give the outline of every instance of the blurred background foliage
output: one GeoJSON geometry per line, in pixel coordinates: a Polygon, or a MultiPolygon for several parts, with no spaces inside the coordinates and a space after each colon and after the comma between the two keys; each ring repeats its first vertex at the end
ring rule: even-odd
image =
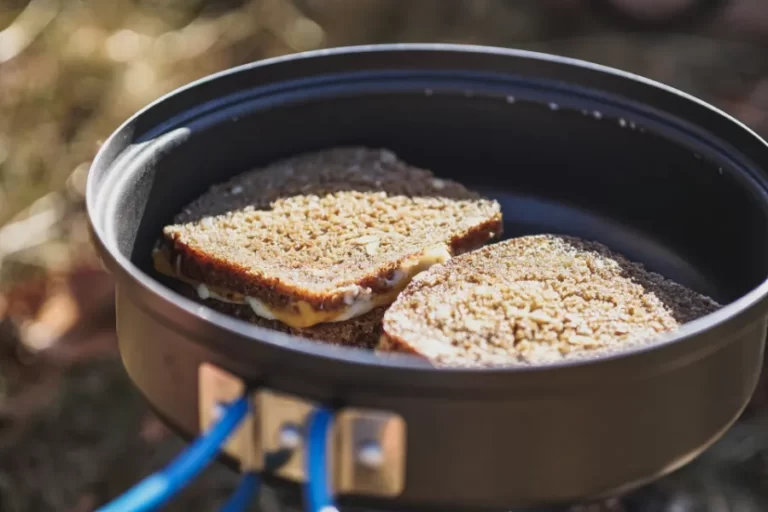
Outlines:
{"type": "Polygon", "coordinates": [[[163,94],[187,82],[225,68],[271,56],[331,46],[400,41],[440,41],[523,47],[583,58],[633,71],[670,83],[722,105],[758,129],[765,129],[765,109],[768,102],[768,60],[764,52],[768,24],[765,0],[724,0],[716,15],[684,23],[684,32],[660,33],[628,30],[626,21],[607,16],[601,5],[619,5],[652,23],[654,12],[664,13],[665,5],[688,4],[694,0],[536,0],[472,0],[216,0],[1,0],[0,5],[0,223],[17,227],[0,231],[0,287],[37,271],[68,267],[87,247],[87,236],[79,215],[87,167],[100,141],[132,113],[163,94]]]}
{"type": "MultiPolygon", "coordinates": [[[[635,72],[681,88],[723,108],[764,135],[768,135],[768,0],[243,0],[0,0],[0,512],[88,511],[168,460],[182,446],[145,407],[123,373],[115,348],[112,283],[93,256],[84,215],[84,188],[88,167],[97,148],[115,128],[137,110],[167,92],[212,72],[271,56],[332,46],[405,41],[472,43],[524,48],[573,56],[635,72]]],[[[701,461],[636,496],[603,505],[605,510],[647,511],[768,510],[768,429],[765,425],[763,385],[748,416],[701,461]]],[[[168,510],[211,510],[233,486],[233,476],[215,467],[168,510]]],[[[276,497],[268,492],[262,499],[263,510],[278,511],[276,497]]]]}

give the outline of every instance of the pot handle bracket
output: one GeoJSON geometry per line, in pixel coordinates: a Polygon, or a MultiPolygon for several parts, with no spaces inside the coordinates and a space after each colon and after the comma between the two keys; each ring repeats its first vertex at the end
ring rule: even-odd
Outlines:
{"type": "Polygon", "coordinates": [[[201,432],[209,429],[216,421],[219,404],[232,402],[248,391],[251,411],[223,448],[224,452],[239,461],[242,473],[267,473],[312,487],[311,469],[314,461],[307,454],[313,448],[315,453],[322,453],[329,492],[336,495],[360,495],[387,498],[395,497],[402,493],[405,481],[406,425],[402,417],[393,412],[354,408],[342,408],[331,411],[312,401],[264,388],[248,390],[242,379],[212,364],[204,363],[199,367],[199,414],[201,432]],[[326,441],[320,452],[310,445],[323,442],[316,435],[322,436],[326,441]],[[318,427],[320,421],[324,414],[328,416],[326,427],[318,427]],[[325,428],[327,432],[317,434],[319,428],[325,428]]]}

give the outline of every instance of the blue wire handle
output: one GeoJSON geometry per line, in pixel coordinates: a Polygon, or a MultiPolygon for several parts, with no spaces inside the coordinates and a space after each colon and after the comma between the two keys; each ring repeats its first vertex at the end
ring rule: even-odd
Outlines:
{"type": "MultiPolygon", "coordinates": [[[[221,447],[237,428],[248,412],[249,402],[247,397],[243,397],[223,409],[222,417],[210,430],[200,437],[185,451],[161,471],[149,476],[133,488],[112,502],[100,508],[95,512],[147,512],[163,506],[195,478],[215,458],[221,447]]],[[[334,415],[326,409],[318,409],[310,418],[306,442],[307,482],[304,487],[307,512],[328,512],[337,511],[331,488],[328,467],[328,446],[334,415]]],[[[260,487],[260,478],[254,473],[246,473],[229,501],[222,507],[221,512],[244,512],[260,487]]]]}
{"type": "Polygon", "coordinates": [[[164,505],[185,487],[211,463],[224,443],[233,433],[249,411],[249,397],[244,396],[231,404],[223,407],[220,420],[204,434],[197,438],[192,445],[162,470],[149,476],[117,499],[95,511],[97,512],[144,512],[154,510],[164,505]]]}
{"type": "Polygon", "coordinates": [[[320,408],[313,413],[309,420],[306,450],[307,481],[304,486],[306,512],[329,512],[337,510],[333,496],[328,473],[328,452],[329,438],[333,421],[333,415],[330,411],[320,408]]]}
{"type": "Polygon", "coordinates": [[[258,475],[254,473],[245,473],[242,477],[238,486],[234,493],[228,501],[220,510],[220,512],[242,512],[246,511],[248,506],[258,492],[260,485],[260,480],[258,475]]]}

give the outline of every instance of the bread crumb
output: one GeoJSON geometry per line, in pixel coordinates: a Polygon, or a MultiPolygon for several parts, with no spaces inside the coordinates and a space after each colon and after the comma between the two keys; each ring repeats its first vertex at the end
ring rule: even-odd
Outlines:
{"type": "Polygon", "coordinates": [[[378,249],[379,245],[378,240],[371,242],[366,245],[365,248],[366,253],[370,256],[374,256],[378,253],[378,249]]]}

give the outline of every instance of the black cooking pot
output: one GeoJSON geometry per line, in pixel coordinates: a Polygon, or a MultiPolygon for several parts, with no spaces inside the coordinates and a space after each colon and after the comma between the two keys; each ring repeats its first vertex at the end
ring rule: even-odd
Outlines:
{"type": "Polygon", "coordinates": [[[479,47],[440,45],[386,45],[318,51],[246,65],[193,83],[159,100],[125,123],[101,148],[90,173],[87,198],[95,244],[117,281],[117,313],[120,348],[129,376],[161,416],[187,436],[198,433],[198,366],[209,361],[251,382],[324,403],[396,411],[405,421],[408,433],[404,492],[387,502],[364,497],[346,501],[391,507],[496,508],[577,501],[620,493],[671,472],[699,454],[730,426],[750,399],[761,368],[766,322],[768,259],[768,146],[756,135],[731,117],[681,92],[623,72],[583,62],[534,53],[479,47]],[[208,309],[176,293],[152,272],[151,250],[163,227],[183,206],[213,184],[258,165],[301,152],[348,144],[390,148],[405,160],[484,192],[502,202],[507,237],[545,231],[596,239],[659,272],[727,304],[722,310],[684,326],[652,347],[592,361],[509,369],[436,369],[407,356],[382,358],[368,351],[322,345],[250,325],[208,309]]]}

